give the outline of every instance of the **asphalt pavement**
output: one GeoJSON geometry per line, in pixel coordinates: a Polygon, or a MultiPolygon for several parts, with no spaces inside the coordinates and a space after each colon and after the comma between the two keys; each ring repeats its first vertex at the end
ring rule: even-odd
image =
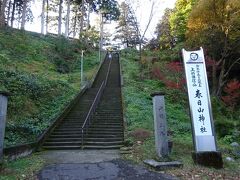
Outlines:
{"type": "Polygon", "coordinates": [[[118,151],[48,151],[41,155],[49,164],[47,165],[38,173],[37,178],[40,180],[174,180],[178,179],[178,178],[162,173],[152,171],[143,166],[134,164],[132,162],[120,159],[118,151]]]}

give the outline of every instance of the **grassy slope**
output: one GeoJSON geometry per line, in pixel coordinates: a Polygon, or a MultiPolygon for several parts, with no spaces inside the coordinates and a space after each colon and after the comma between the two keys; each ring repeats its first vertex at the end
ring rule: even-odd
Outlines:
{"type": "MultiPolygon", "coordinates": [[[[144,159],[154,158],[152,159],[158,159],[155,152],[153,131],[154,132],[153,124],[152,101],[150,94],[154,92],[165,92],[166,108],[168,125],[168,129],[172,132],[171,138],[173,142],[173,147],[171,155],[167,160],[179,160],[184,163],[184,167],[185,168],[167,172],[183,178],[191,178],[208,179],[212,177],[216,177],[220,174],[219,178],[235,178],[240,177],[237,169],[240,167],[238,160],[234,163],[225,162],[225,169],[220,171],[217,170],[200,167],[193,164],[191,156],[193,149],[191,131],[190,120],[188,114],[187,99],[187,95],[177,90],[169,89],[165,87],[163,83],[157,80],[143,79],[145,80],[139,80],[139,63],[133,59],[136,59],[136,54],[129,52],[122,56],[122,62],[124,81],[124,86],[123,91],[125,111],[125,116],[127,124],[127,140],[133,142],[133,150],[131,154],[124,157],[141,163],[144,159]],[[141,138],[132,137],[133,132],[137,132],[139,128],[149,131],[151,135],[145,140],[141,140],[141,138]]],[[[229,149],[225,149],[227,145],[220,142],[223,153],[223,157],[228,156],[229,149]]]]}
{"type": "MultiPolygon", "coordinates": [[[[79,92],[80,86],[80,56],[81,44],[77,41],[68,41],[63,38],[56,38],[48,36],[41,36],[36,33],[32,33],[9,29],[0,31],[0,91],[4,90],[9,92],[12,94],[9,99],[8,112],[8,117],[6,131],[5,146],[6,146],[33,141],[46,129],[53,118],[57,116],[68,102],[79,92]]],[[[98,63],[97,58],[97,53],[92,50],[91,51],[87,51],[84,60],[84,69],[86,73],[86,79],[91,79],[97,68],[98,63]]]]}
{"type": "Polygon", "coordinates": [[[36,175],[41,168],[43,168],[45,163],[43,159],[41,158],[36,154],[30,156],[16,160],[17,161],[5,162],[4,164],[1,168],[0,166],[0,171],[1,177],[0,175],[0,180],[17,180],[15,179],[22,180],[26,179],[29,180],[33,180],[37,179],[36,176],[36,175]]]}

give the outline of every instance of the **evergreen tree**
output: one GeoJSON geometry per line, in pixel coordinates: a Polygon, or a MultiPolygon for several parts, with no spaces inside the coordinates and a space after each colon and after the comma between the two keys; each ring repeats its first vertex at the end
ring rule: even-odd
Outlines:
{"type": "Polygon", "coordinates": [[[171,33],[173,37],[178,41],[176,42],[183,42],[185,39],[185,35],[187,28],[187,23],[189,15],[196,0],[177,0],[176,3],[176,5],[173,11],[170,16],[170,21],[171,33]]]}

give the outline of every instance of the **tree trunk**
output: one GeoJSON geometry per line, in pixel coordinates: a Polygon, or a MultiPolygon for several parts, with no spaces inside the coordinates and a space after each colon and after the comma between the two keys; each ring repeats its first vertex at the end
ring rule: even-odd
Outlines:
{"type": "Polygon", "coordinates": [[[21,25],[21,19],[20,21],[21,17],[21,15],[22,14],[18,13],[18,20],[17,24],[18,22],[17,28],[20,29],[21,25]]]}
{"type": "Polygon", "coordinates": [[[68,38],[69,36],[69,26],[70,12],[70,0],[67,0],[67,12],[65,26],[65,37],[68,38]]]}
{"type": "Polygon", "coordinates": [[[221,96],[223,87],[225,83],[224,79],[225,69],[226,60],[224,59],[221,66],[221,71],[219,77],[218,86],[216,95],[219,97],[221,96]]]}
{"type": "Polygon", "coordinates": [[[27,0],[23,0],[23,5],[22,18],[21,25],[21,29],[24,30],[26,21],[26,14],[27,4],[27,0]]]}
{"type": "Polygon", "coordinates": [[[49,18],[49,0],[46,0],[47,5],[46,10],[46,34],[48,34],[48,30],[49,18]]]}
{"type": "Polygon", "coordinates": [[[58,24],[58,35],[60,36],[62,32],[61,32],[62,18],[62,6],[63,0],[60,0],[59,7],[59,11],[58,24]]]}
{"type": "Polygon", "coordinates": [[[144,67],[142,61],[142,42],[141,41],[143,40],[140,40],[139,47],[139,56],[140,70],[140,80],[143,80],[144,78],[144,67]]]}
{"type": "Polygon", "coordinates": [[[41,34],[44,34],[44,29],[45,15],[45,0],[43,0],[42,3],[42,7],[41,20],[41,34]]]}
{"type": "Polygon", "coordinates": [[[85,0],[82,0],[81,14],[80,28],[80,39],[82,39],[82,35],[84,22],[84,17],[85,11],[84,10],[85,0]]]}
{"type": "Polygon", "coordinates": [[[1,5],[0,18],[0,28],[5,26],[5,11],[7,0],[3,0],[1,5]]]}
{"type": "Polygon", "coordinates": [[[217,64],[214,62],[212,66],[212,95],[215,96],[217,95],[217,64]]]}
{"type": "Polygon", "coordinates": [[[11,12],[11,7],[12,3],[11,0],[9,0],[8,8],[7,15],[7,23],[9,27],[10,16],[11,12]]]}
{"type": "Polygon", "coordinates": [[[87,30],[91,29],[90,28],[90,4],[88,2],[88,6],[87,19],[87,30]]]}
{"type": "Polygon", "coordinates": [[[73,26],[73,38],[77,37],[76,36],[76,31],[77,17],[77,8],[75,11],[74,21],[73,26]]]}
{"type": "Polygon", "coordinates": [[[16,4],[16,0],[14,0],[13,5],[12,13],[11,22],[11,27],[13,27],[13,25],[15,18],[14,19],[15,14],[16,4]]]}

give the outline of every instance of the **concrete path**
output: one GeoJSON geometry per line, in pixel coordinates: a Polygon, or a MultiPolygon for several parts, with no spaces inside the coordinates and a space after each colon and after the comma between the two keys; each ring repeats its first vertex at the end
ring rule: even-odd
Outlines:
{"type": "Polygon", "coordinates": [[[43,168],[38,174],[38,179],[41,180],[161,180],[173,180],[178,179],[168,175],[150,171],[143,166],[135,165],[125,160],[119,159],[119,151],[109,151],[103,150],[105,151],[52,151],[44,152],[41,156],[48,162],[50,162],[50,164],[43,168]]]}
{"type": "Polygon", "coordinates": [[[45,151],[40,154],[40,155],[48,164],[65,163],[95,163],[100,162],[109,161],[120,158],[119,150],[57,150],[55,151],[45,151]]]}

